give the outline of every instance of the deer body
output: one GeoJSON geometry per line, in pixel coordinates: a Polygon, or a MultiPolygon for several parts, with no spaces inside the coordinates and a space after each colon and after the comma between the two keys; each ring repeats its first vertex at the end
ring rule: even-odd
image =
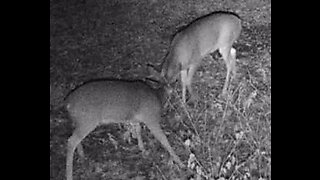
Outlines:
{"type": "MultiPolygon", "coordinates": [[[[73,158],[75,149],[78,147],[81,156],[83,156],[83,151],[80,143],[84,138],[98,126],[103,124],[116,123],[143,122],[148,127],[151,132],[161,143],[179,165],[184,166],[183,164],[170,145],[165,135],[161,129],[160,125],[162,105],[162,90],[156,90],[141,81],[104,80],[102,81],[91,82],[79,87],[69,95],[66,101],[68,111],[75,124],[75,129],[72,135],[68,140],[67,153],[66,174],[67,180],[72,180],[73,158]]],[[[144,150],[143,144],[140,133],[140,125],[137,130],[139,149],[144,150]]]]}
{"type": "Polygon", "coordinates": [[[232,46],[239,36],[241,31],[241,20],[235,15],[231,13],[224,13],[220,12],[218,13],[214,13],[200,18],[191,23],[183,30],[177,33],[172,40],[169,52],[166,57],[162,67],[161,75],[164,76],[167,81],[171,82],[176,80],[178,74],[180,73],[181,77],[182,91],[182,97],[184,102],[186,102],[186,89],[187,87],[191,96],[193,95],[191,85],[193,76],[202,59],[209,54],[217,50],[218,50],[224,60],[227,67],[227,75],[223,89],[223,93],[225,95],[231,72],[235,75],[236,71],[235,64],[236,52],[232,46]]]}

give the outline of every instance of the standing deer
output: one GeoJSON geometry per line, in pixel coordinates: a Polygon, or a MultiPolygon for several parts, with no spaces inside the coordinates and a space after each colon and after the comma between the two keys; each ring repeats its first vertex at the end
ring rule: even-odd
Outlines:
{"type": "Polygon", "coordinates": [[[225,12],[216,12],[211,14],[201,17],[191,23],[175,35],[171,43],[169,51],[162,65],[161,76],[165,78],[168,83],[175,81],[180,72],[181,77],[182,93],[182,98],[183,102],[186,102],[186,90],[187,88],[193,100],[194,96],[191,85],[193,76],[202,59],[209,54],[218,50],[222,57],[227,67],[227,73],[222,92],[222,96],[226,94],[231,72],[235,75],[236,71],[235,63],[236,59],[236,50],[232,46],[239,36],[242,28],[240,19],[236,14],[225,12]]]}
{"type": "MultiPolygon", "coordinates": [[[[79,151],[79,155],[83,156],[83,149],[80,143],[83,139],[99,125],[113,123],[144,123],[155,137],[171,155],[174,161],[178,163],[182,168],[184,165],[171,146],[168,141],[160,126],[161,115],[163,100],[165,96],[163,89],[154,89],[142,81],[107,80],[101,80],[87,83],[72,91],[66,100],[66,107],[75,125],[75,129],[72,135],[68,140],[67,146],[66,175],[67,180],[72,180],[73,164],[74,151],[77,147],[79,151]]],[[[137,136],[139,148],[144,152],[144,148],[140,132],[140,125],[137,126],[137,136]]]]}

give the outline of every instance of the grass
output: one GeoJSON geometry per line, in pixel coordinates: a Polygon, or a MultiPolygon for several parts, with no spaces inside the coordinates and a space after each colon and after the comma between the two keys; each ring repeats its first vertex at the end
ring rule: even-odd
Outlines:
{"type": "Polygon", "coordinates": [[[104,1],[100,0],[79,1],[75,0],[50,0],[50,151],[50,172],[52,180],[65,178],[65,167],[66,141],[72,132],[71,122],[61,106],[63,99],[71,89],[85,81],[105,77],[129,79],[143,79],[147,74],[145,63],[159,64],[168,50],[170,39],[176,30],[198,17],[219,10],[228,10],[238,13],[243,20],[243,30],[239,39],[235,46],[237,50],[237,75],[230,84],[230,97],[226,100],[219,98],[226,73],[225,65],[221,59],[214,60],[210,57],[205,58],[195,76],[193,86],[200,98],[196,103],[185,106],[181,101],[180,83],[176,83],[176,89],[165,109],[162,126],[177,154],[183,159],[189,170],[187,173],[169,162],[169,155],[145,128],[142,135],[150,156],[143,158],[137,147],[136,139],[132,138],[131,131],[121,125],[111,125],[97,129],[83,141],[86,158],[84,162],[80,162],[76,155],[74,163],[74,179],[181,179],[185,178],[204,179],[271,179],[271,1],[264,0],[210,1],[175,0],[171,1],[157,0],[142,1],[136,0],[125,1],[117,0],[104,1]]]}

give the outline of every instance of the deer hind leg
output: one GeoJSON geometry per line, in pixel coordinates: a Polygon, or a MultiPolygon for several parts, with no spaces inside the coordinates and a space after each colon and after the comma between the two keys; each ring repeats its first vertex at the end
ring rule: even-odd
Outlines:
{"type": "Polygon", "coordinates": [[[181,79],[182,95],[182,99],[183,103],[186,103],[186,87],[188,83],[188,70],[186,69],[182,70],[181,69],[180,75],[181,73],[181,79]]]}
{"type": "Polygon", "coordinates": [[[227,69],[227,73],[225,81],[222,92],[222,96],[225,96],[227,93],[227,89],[229,84],[230,76],[231,72],[234,75],[236,75],[236,68],[235,64],[236,58],[236,50],[234,48],[230,47],[227,48],[223,48],[218,51],[221,53],[222,57],[226,64],[227,69]]]}
{"type": "Polygon", "coordinates": [[[196,72],[197,68],[197,64],[191,64],[188,69],[187,76],[187,78],[186,85],[190,95],[190,100],[192,101],[198,99],[198,98],[197,94],[194,93],[192,88],[192,84],[194,73],[196,72]]]}
{"type": "Polygon", "coordinates": [[[231,70],[233,77],[236,76],[237,71],[236,66],[236,50],[233,48],[230,49],[230,53],[229,57],[231,60],[231,66],[230,64],[231,70]]]}
{"type": "MultiPolygon", "coordinates": [[[[74,152],[77,147],[79,148],[80,147],[82,151],[82,156],[83,154],[83,152],[81,144],[80,144],[83,139],[92,131],[95,129],[96,125],[94,124],[85,124],[88,126],[78,126],[74,131],[72,136],[68,139],[67,147],[67,151],[66,170],[66,179],[68,180],[72,180],[73,166],[73,162],[74,152]]],[[[80,155],[81,157],[81,154],[80,155]]]]}

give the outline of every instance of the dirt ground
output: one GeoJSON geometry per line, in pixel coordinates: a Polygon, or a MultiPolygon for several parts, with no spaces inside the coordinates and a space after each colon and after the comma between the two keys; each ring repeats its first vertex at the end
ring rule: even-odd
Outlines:
{"type": "Polygon", "coordinates": [[[188,167],[184,170],[172,163],[168,153],[145,126],[141,132],[148,154],[145,158],[139,150],[136,139],[132,136],[129,126],[121,124],[113,124],[99,127],[82,141],[86,158],[82,161],[75,152],[73,179],[130,179],[134,180],[153,179],[252,179],[266,180],[271,178],[271,0],[218,0],[214,1],[202,0],[195,1],[189,0],[126,0],[50,0],[50,180],[65,180],[66,142],[73,129],[72,122],[62,105],[64,99],[70,91],[80,84],[89,80],[103,78],[130,79],[143,79],[148,76],[147,63],[159,66],[168,51],[171,40],[174,34],[193,20],[211,12],[223,10],[237,13],[242,19],[243,30],[234,47],[237,51],[237,74],[230,84],[230,98],[222,99],[220,95],[226,74],[226,68],[222,58],[205,57],[195,75],[192,86],[199,97],[197,102],[186,105],[181,102],[181,90],[179,82],[175,84],[175,90],[163,114],[162,127],[175,151],[188,167]]]}

